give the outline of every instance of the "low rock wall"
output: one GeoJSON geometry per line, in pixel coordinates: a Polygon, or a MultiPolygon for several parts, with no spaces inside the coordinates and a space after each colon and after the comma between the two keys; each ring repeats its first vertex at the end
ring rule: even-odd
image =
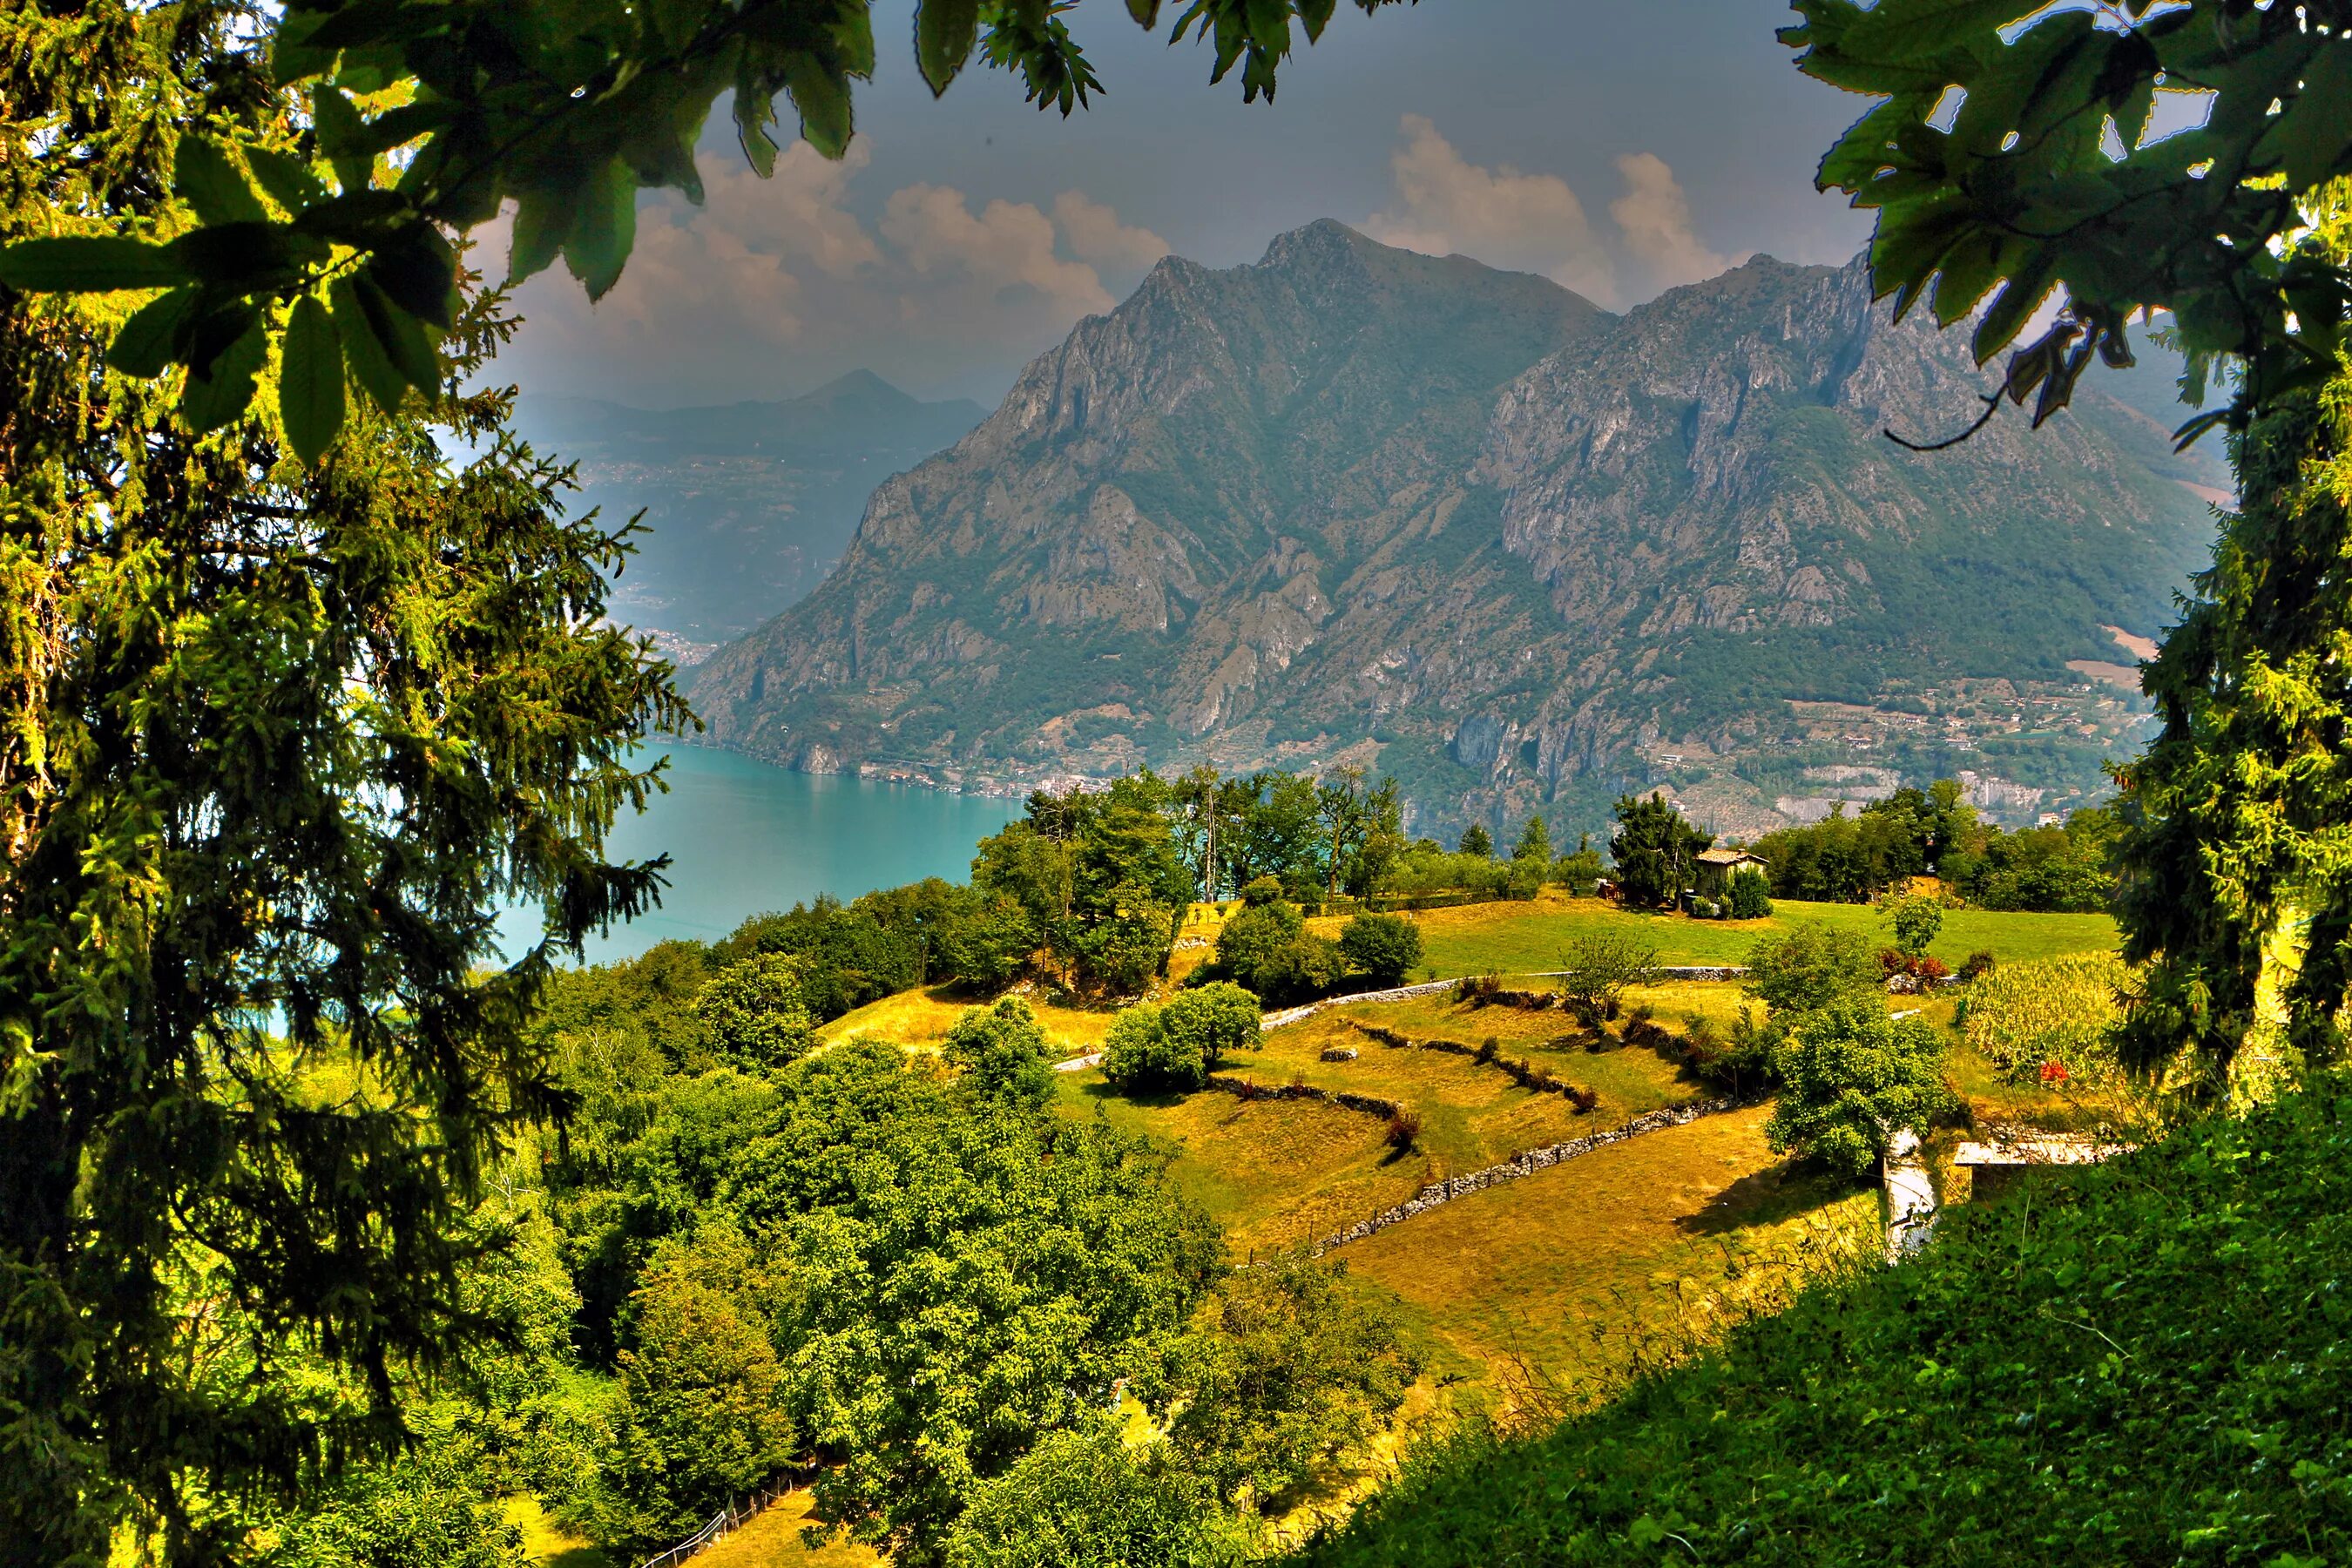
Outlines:
{"type": "Polygon", "coordinates": [[[1748,1100],[1729,1098],[1661,1109],[1636,1116],[1616,1128],[1526,1152],[1500,1163],[1428,1184],[1412,1198],[1326,1237],[1311,1250],[1317,1257],[1445,1205],[1458,1197],[1525,1177],[1593,1151],[1651,1131],[1685,1125],[1708,1115],[1735,1110],[1756,1102],[1748,1100]]]}
{"type": "Polygon", "coordinates": [[[1206,1087],[1232,1094],[1245,1100],[1314,1100],[1385,1118],[1396,1115],[1400,1108],[1392,1100],[1343,1090],[1328,1090],[1303,1084],[1267,1085],[1226,1075],[1212,1075],[1206,1080],[1206,1087]]]}
{"type": "MultiPolygon", "coordinates": [[[[1269,1030],[1296,1024],[1328,1009],[1349,1004],[1401,1001],[1448,992],[1460,983],[1458,977],[1371,992],[1339,995],[1265,1015],[1260,1026],[1269,1030]]],[[[1663,966],[1654,971],[1662,979],[1717,982],[1741,979],[1748,973],[1744,965],[1704,965],[1700,966],[1663,966]]],[[[1534,972],[1536,978],[1555,978],[1565,972],[1534,972]]]]}

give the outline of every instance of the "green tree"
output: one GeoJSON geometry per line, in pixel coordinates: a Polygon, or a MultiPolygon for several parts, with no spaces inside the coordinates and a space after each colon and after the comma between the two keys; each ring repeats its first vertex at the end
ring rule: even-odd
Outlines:
{"type": "Polygon", "coordinates": [[[2133,363],[2125,324],[2137,312],[2171,311],[2171,330],[2189,353],[2189,388],[2199,401],[2217,355],[2239,363],[2231,405],[2192,420],[2187,434],[2224,420],[2241,430],[2254,413],[2317,387],[2333,374],[2351,281],[2325,250],[2300,243],[2322,186],[2352,169],[2352,139],[2334,46],[2304,11],[2218,0],[2159,5],[2137,1],[2099,11],[1907,0],[1863,8],[1853,0],[1798,0],[1802,23],[1783,32],[1805,72],[1836,88],[1880,99],[1820,164],[1819,187],[1843,189],[1878,214],[1871,254],[1874,289],[1905,310],[1926,299],[1940,326],[1970,320],[1979,363],[2011,344],[2056,289],[2067,302],[2041,337],[2011,356],[2001,389],[2016,405],[2032,397],[2035,426],[2064,405],[2086,367],[2133,363]],[[2208,94],[2201,128],[2186,139],[2157,131],[2149,114],[2158,89],[2208,94]]]}
{"type": "Polygon", "coordinates": [[[619,1354],[620,1386],[609,1420],[611,1444],[592,1513],[598,1540],[635,1549],[663,1545],[687,1535],[728,1500],[742,1498],[764,1484],[792,1458],[797,1444],[784,1398],[785,1380],[759,1298],[768,1287],[763,1265],[742,1237],[725,1224],[710,1224],[662,1247],[630,1302],[632,1345],[619,1354]]]}
{"type": "Polygon", "coordinates": [[[1052,1070],[1045,1061],[1048,1045],[1028,1003],[1019,996],[1001,998],[992,1008],[970,1010],[950,1029],[943,1045],[943,1057],[962,1073],[965,1084],[980,1096],[992,1101],[1041,1110],[1053,1096],[1052,1070]]]}
{"type": "Polygon", "coordinates": [[[779,1098],[766,1128],[731,1149],[725,1200],[750,1234],[775,1237],[780,1288],[772,1324],[787,1371],[787,1405],[803,1441],[831,1461],[815,1486],[820,1513],[906,1564],[938,1563],[961,1514],[982,1485],[1011,1469],[1045,1433],[1091,1424],[1117,1378],[1141,1369],[1150,1343],[1181,1328],[1210,1283],[1223,1247],[1213,1226],[1167,1189],[1160,1161],[1139,1141],[1000,1098],[974,1097],[892,1045],[851,1040],[779,1074],[779,1098]]]}
{"type": "MultiPolygon", "coordinates": [[[[2343,1056],[2343,1010],[2352,994],[2352,766],[2344,738],[2352,717],[2352,670],[2342,652],[2352,638],[2352,587],[2342,567],[2352,536],[2352,380],[2338,379],[2323,396],[2294,399],[2263,414],[2237,447],[2244,503],[2224,520],[2212,566],[2199,577],[2180,624],[2145,676],[2163,725],[2143,757],[2123,771],[2120,917],[2126,961],[2146,967],[2144,994],[2126,1016],[2120,1043],[2130,1065],[2153,1069],[2185,1047],[2209,1089],[2219,1091],[2245,1043],[2261,1033],[2261,1003],[2268,984],[2285,1011],[2282,1043],[2315,1062],[2343,1056]]],[[[2326,232],[2341,237],[2347,222],[2339,213],[2326,232]]]]}
{"type": "Polygon", "coordinates": [[[1599,852],[1591,847],[1589,835],[1580,836],[1579,848],[1573,853],[1562,856],[1553,868],[1552,879],[1562,884],[1577,896],[1589,897],[1594,893],[1602,872],[1602,862],[1599,852]]]}
{"type": "Polygon", "coordinates": [[[1518,861],[1532,861],[1549,868],[1553,858],[1549,831],[1539,814],[1529,817],[1515,847],[1512,858],[1518,861]]]}
{"type": "Polygon", "coordinates": [[[1107,1037],[1102,1065],[1104,1077],[1123,1090],[1166,1089],[1188,1090],[1201,1089],[1226,1052],[1259,1047],[1261,1011],[1257,996],[1228,982],[1181,990],[1164,1004],[1139,1004],[1119,1013],[1107,1037]]]}
{"type": "Polygon", "coordinates": [[[1285,903],[1251,904],[1224,923],[1219,932],[1214,952],[1218,967],[1239,982],[1255,990],[1260,973],[1269,971],[1277,954],[1296,942],[1304,932],[1304,921],[1297,908],[1285,903]]]}
{"type": "Polygon", "coordinates": [[[1333,1459],[1386,1428],[1420,1369],[1403,1345],[1394,1319],[1365,1295],[1343,1287],[1344,1265],[1328,1267],[1292,1254],[1278,1254],[1222,1281],[1210,1322],[1175,1342],[1157,1391],[1171,1408],[1168,1436],[1187,1468],[1209,1479],[1228,1500],[1249,1488],[1261,1507],[1279,1504],[1333,1459]]]}
{"type": "Polygon", "coordinates": [[[695,1012],[709,1028],[720,1058],[739,1068],[755,1070],[783,1066],[807,1051],[814,1040],[812,1023],[801,992],[802,960],[787,953],[759,953],[718,970],[704,984],[694,1004],[695,1012]]]}
{"type": "Polygon", "coordinates": [[[1859,932],[1835,929],[1815,921],[1799,924],[1784,933],[1759,941],[1748,953],[1745,993],[1780,1015],[1796,1016],[1817,1010],[1843,998],[1864,996],[1884,998],[1885,972],[1867,941],[1859,932]]]}
{"type": "Polygon", "coordinates": [[[1910,959],[1925,956],[1943,923],[1943,906],[1938,899],[1924,895],[1909,895],[1888,903],[1882,911],[1882,921],[1892,928],[1898,951],[1910,959]]]}
{"type": "Polygon", "coordinates": [[[258,1559],[265,1568],[524,1568],[528,1561],[519,1530],[506,1521],[478,1477],[442,1446],[432,1443],[390,1465],[362,1468],[331,1483],[302,1512],[278,1524],[271,1545],[258,1559]]]}
{"type": "Polygon", "coordinates": [[[1317,812],[1323,829],[1322,857],[1325,868],[1325,891],[1328,898],[1337,898],[1344,869],[1358,852],[1372,825],[1364,782],[1365,771],[1360,766],[1349,765],[1337,769],[1316,787],[1317,812]]]}
{"type": "Polygon", "coordinates": [[[1847,994],[1803,1016],[1773,1052],[1773,1067],[1783,1086],[1766,1131],[1772,1149],[1800,1152],[1848,1174],[1862,1175],[1882,1156],[1898,1129],[1920,1126],[1956,1103],[1942,1077],[1944,1045],[1940,1033],[1922,1018],[1892,1019],[1882,998],[1847,994]]]}
{"type": "Polygon", "coordinates": [[[1660,793],[1646,797],[1621,796],[1615,805],[1618,826],[1610,845],[1623,900],[1640,908],[1671,908],[1695,879],[1696,856],[1713,843],[1712,836],[1695,827],[1660,793]]]}
{"type": "Polygon", "coordinates": [[[1423,937],[1417,924],[1400,915],[1366,913],[1353,916],[1343,928],[1339,942],[1340,954],[1350,969],[1364,975],[1374,988],[1395,987],[1421,963],[1423,953],[1423,937]]]}
{"type": "Polygon", "coordinates": [[[1458,842],[1458,852],[1464,855],[1484,858],[1492,857],[1494,850],[1492,837],[1485,825],[1474,822],[1465,829],[1458,842]]]}
{"type": "Polygon", "coordinates": [[[1249,1535],[1240,1521],[1222,1504],[1211,1484],[1173,1461],[1164,1444],[1128,1445],[1117,1426],[1108,1424],[1049,1434],[1003,1475],[978,1487],[946,1548],[948,1568],[1221,1568],[1248,1559],[1249,1535]]]}
{"type": "MultiPolygon", "coordinates": [[[[331,1453],[380,1453],[397,1441],[404,1368],[446,1362],[475,1331],[455,1300],[458,1229],[497,1142],[560,1103],[522,1026],[559,953],[653,900],[660,867],[608,864],[604,830],[659,784],[630,757],[642,733],[688,722],[665,664],[604,621],[605,586],[628,542],[562,510],[563,471],[511,439],[500,395],[421,395],[352,414],[310,466],[290,455],[311,434],[264,405],[236,418],[243,385],[282,381],[244,330],[208,317],[197,335],[223,352],[183,395],[102,363],[105,343],[137,371],[169,344],[151,314],[129,345],[117,335],[140,301],[111,293],[0,295],[0,701],[8,716],[0,752],[0,1541],[42,1562],[104,1561],[115,1525],[134,1521],[139,1549],[180,1563],[247,1552],[243,1508],[303,1484],[331,1453]],[[277,1370],[314,1346],[363,1396],[325,1415],[288,1396],[277,1370]],[[251,1303],[230,1346],[173,1294],[197,1258],[219,1260],[218,1299],[251,1303]],[[497,961],[492,920],[509,900],[543,910],[543,941],[497,961]],[[442,439],[478,454],[462,470],[443,458],[442,439]]],[[[165,14],[110,5],[11,11],[0,59],[0,236],[177,235],[240,196],[185,153],[199,125],[236,140],[263,168],[300,170],[300,124],[253,57],[251,13],[202,3],[165,14]]],[[[472,384],[509,324],[484,296],[465,293],[448,318],[447,384],[472,384]]]]}
{"type": "Polygon", "coordinates": [[[1728,886],[1728,904],[1731,918],[1740,920],[1769,918],[1772,912],[1769,880],[1766,875],[1752,868],[1742,868],[1731,878],[1728,886]]]}
{"type": "Polygon", "coordinates": [[[1559,984],[1564,1005],[1589,1028],[1619,1016],[1623,993],[1630,987],[1649,984],[1656,979],[1657,946],[1622,932],[1607,932],[1576,939],[1568,951],[1559,984]]]}

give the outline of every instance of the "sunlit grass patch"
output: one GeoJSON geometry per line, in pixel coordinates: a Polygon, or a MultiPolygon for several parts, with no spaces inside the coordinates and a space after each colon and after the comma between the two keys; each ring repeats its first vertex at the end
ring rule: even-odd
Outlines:
{"type": "MultiPolygon", "coordinates": [[[[1558,969],[1577,938],[1624,932],[1657,946],[1660,963],[1681,966],[1740,963],[1756,940],[1808,921],[1862,931],[1874,941],[1886,940],[1878,911],[1870,906],[1776,900],[1772,917],[1750,921],[1709,921],[1625,910],[1603,900],[1549,892],[1535,900],[1498,902],[1419,912],[1413,917],[1423,934],[1424,966],[1444,976],[1484,973],[1526,973],[1558,969]]],[[[2069,952],[2113,950],[2118,940],[2114,921],[2105,914],[2024,914],[1964,909],[1948,910],[1931,952],[1955,968],[1973,951],[1990,951],[2004,963],[2069,952]]],[[[1335,935],[1342,921],[1310,921],[1311,928],[1335,935]]]]}
{"type": "Polygon", "coordinates": [[[1095,1071],[1056,1075],[1065,1113],[1076,1117],[1100,1116],[1117,1128],[1150,1136],[1175,1154],[1170,1173],[1177,1187],[1223,1226],[1234,1252],[1303,1245],[1408,1198],[1432,1177],[1431,1161],[1420,1152],[1398,1152],[1387,1144],[1382,1121],[1365,1113],[1310,1100],[1249,1100],[1217,1090],[1130,1099],[1115,1092],[1095,1071]]]}
{"type": "MultiPolygon", "coordinates": [[[[831,1021],[817,1031],[819,1038],[829,1045],[861,1037],[887,1040],[911,1049],[937,1049],[953,1026],[968,1010],[989,1004],[946,987],[904,991],[877,1000],[831,1021]]],[[[1032,999],[1032,1007],[1056,1057],[1083,1055],[1099,1049],[1115,1013],[1054,1006],[1032,999]]]]}
{"type": "Polygon", "coordinates": [[[1391,1291],[1465,1358],[1501,1370],[1518,1364],[1573,1402],[1610,1386],[1633,1358],[1639,1337],[1668,1318],[1698,1322],[1801,1262],[1816,1231],[1840,1258],[1874,1238],[1879,1219],[1876,1192],[1790,1173],[1763,1142],[1768,1109],[1759,1106],[1633,1138],[1518,1181],[1467,1196],[1341,1249],[1353,1273],[1391,1291]]]}
{"type": "Polygon", "coordinates": [[[812,1522],[813,1494],[805,1489],[787,1493],[758,1516],[693,1559],[696,1568],[871,1568],[885,1562],[874,1550],[839,1538],[814,1550],[803,1543],[800,1531],[812,1522]]]}

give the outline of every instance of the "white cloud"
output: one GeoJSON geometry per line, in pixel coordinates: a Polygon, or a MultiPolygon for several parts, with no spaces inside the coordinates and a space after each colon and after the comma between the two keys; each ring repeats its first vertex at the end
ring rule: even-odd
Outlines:
{"type": "Polygon", "coordinates": [[[1621,155],[1615,163],[1627,185],[1626,193],[1610,205],[1610,213],[1622,232],[1627,249],[1644,263],[1654,284],[1663,288],[1698,281],[1720,273],[1732,264],[1729,258],[1705,247],[1694,235],[1688,200],[1668,164],[1654,153],[1643,153],[1621,155]]]}
{"type": "Polygon", "coordinates": [[[1054,204],[1053,216],[1074,254],[1084,261],[1121,269],[1146,269],[1172,250],[1167,241],[1149,228],[1123,224],[1114,209],[1075,190],[1060,192],[1054,204]]]}
{"type": "MultiPolygon", "coordinates": [[[[1076,190],[1061,194],[1049,214],[1034,204],[992,200],[977,210],[961,190],[917,184],[892,193],[874,223],[861,218],[851,188],[872,157],[863,138],[836,163],[796,142],[782,153],[772,179],[761,180],[728,152],[698,159],[708,200],[698,209],[666,193],[641,200],[636,242],[618,285],[593,307],[559,264],[518,291],[526,326],[500,363],[529,388],[647,402],[714,401],[777,395],[865,366],[919,391],[988,390],[1010,365],[1053,344],[1082,316],[1110,310],[1114,292],[1168,249],[1163,240],[1076,190]]],[[[507,247],[505,217],[478,235],[494,273],[507,247]]]]}
{"type": "Polygon", "coordinates": [[[1384,243],[1433,254],[1465,253],[1496,267],[1540,273],[1605,303],[1615,297],[1613,268],[1574,191],[1559,176],[1523,174],[1506,164],[1490,169],[1471,163],[1422,115],[1408,114],[1401,121],[1404,140],[1391,156],[1392,205],[1368,220],[1364,232],[1384,243]]]}
{"type": "Polygon", "coordinates": [[[1613,232],[1596,227],[1573,189],[1559,175],[1522,172],[1506,163],[1488,168],[1468,161],[1424,115],[1408,114],[1401,121],[1402,141],[1391,157],[1391,199],[1362,226],[1368,235],[1382,242],[1431,254],[1464,253],[1498,268],[1540,273],[1605,305],[1614,305],[1718,273],[1731,263],[1697,240],[1686,195],[1665,162],[1650,153],[1633,153],[1616,159],[1627,190],[1608,207],[1613,232]],[[1621,277],[1631,276],[1643,286],[1621,286],[1621,277]]]}

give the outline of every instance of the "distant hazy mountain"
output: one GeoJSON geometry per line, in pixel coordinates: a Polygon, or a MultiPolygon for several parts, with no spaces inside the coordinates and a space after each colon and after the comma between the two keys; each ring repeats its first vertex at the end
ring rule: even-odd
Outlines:
{"type": "Polygon", "coordinates": [[[651,412],[590,399],[528,395],[520,401],[517,422],[534,444],[578,462],[586,501],[619,520],[645,508],[649,532],[618,585],[614,617],[665,632],[683,644],[724,642],[807,595],[840,557],[876,485],[956,441],[983,418],[986,411],[970,400],[922,403],[862,370],[793,400],[651,412]]]}
{"type": "Polygon", "coordinates": [[[814,595],[710,659],[695,697],[718,742],[819,772],[862,767],[973,786],[1210,759],[1228,767],[1361,761],[1400,776],[1427,826],[1544,809],[1576,825],[1618,788],[1657,783],[1724,827],[1758,827],[1815,809],[1847,779],[1968,768],[2013,813],[2059,804],[2096,784],[2099,757],[2129,750],[2138,713],[2117,637],[2152,635],[2211,533],[2201,488],[2227,482],[2209,456],[2172,458],[2158,417],[2095,390],[2040,434],[2010,416],[1948,453],[1908,454],[1880,435],[1941,436],[1968,422],[1983,382],[1959,334],[1885,323],[1859,268],[1794,267],[1763,258],[1616,318],[1544,279],[1390,249],[1328,221],[1278,238],[1258,264],[1218,272],[1170,258],[1123,304],[1032,364],[996,412],[953,447],[879,488],[839,569],[814,595]]]}

